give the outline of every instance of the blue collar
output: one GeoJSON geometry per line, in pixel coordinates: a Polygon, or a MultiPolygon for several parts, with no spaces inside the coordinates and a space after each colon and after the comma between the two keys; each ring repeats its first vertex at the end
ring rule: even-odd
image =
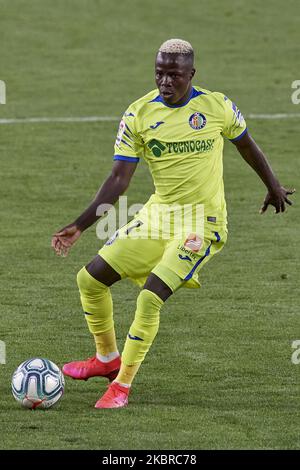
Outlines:
{"type": "Polygon", "coordinates": [[[160,102],[166,106],[166,107],[173,108],[179,108],[184,106],[189,103],[190,100],[200,95],[205,94],[204,92],[198,91],[193,87],[192,87],[190,95],[186,102],[182,104],[178,105],[170,105],[165,102],[164,102],[163,98],[159,95],[157,97],[150,101],[151,102],[160,102]]]}

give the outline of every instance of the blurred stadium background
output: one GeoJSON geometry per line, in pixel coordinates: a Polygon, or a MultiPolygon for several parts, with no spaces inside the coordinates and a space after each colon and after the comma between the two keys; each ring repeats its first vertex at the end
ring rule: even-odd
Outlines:
{"type": "MultiPolygon", "coordinates": [[[[299,204],[276,218],[271,209],[262,217],[257,213],[266,192],[263,185],[230,144],[226,143],[224,160],[226,193],[229,213],[229,241],[223,252],[204,268],[202,275],[203,289],[195,291],[182,290],[167,303],[162,314],[160,332],[135,382],[129,408],[102,413],[92,407],[107,385],[96,379],[83,383],[67,380],[65,396],[57,407],[45,412],[29,412],[18,407],[10,392],[11,375],[18,364],[31,356],[45,356],[61,366],[65,361],[93,355],[93,346],[81,310],[76,283],[76,272],[94,256],[100,245],[93,227],[85,234],[66,259],[57,258],[50,248],[51,233],[73,220],[86,206],[109,171],[118,121],[107,122],[67,123],[59,122],[0,124],[1,194],[0,255],[1,301],[0,338],[7,346],[7,363],[0,366],[1,449],[290,449],[299,448],[299,365],[291,364],[292,340],[300,339],[299,302],[299,204]]],[[[7,85],[7,105],[0,105],[0,119],[42,117],[121,116],[128,104],[155,87],[153,68],[156,50],[165,39],[177,37],[189,40],[195,48],[197,73],[194,83],[208,89],[222,91],[235,101],[246,117],[252,114],[300,113],[300,107],[291,103],[291,83],[299,78],[299,1],[293,0],[211,1],[66,0],[0,0],[0,77],[7,85]]],[[[299,118],[278,118],[274,119],[247,118],[250,131],[269,158],[283,185],[295,187],[299,180],[299,118]]],[[[138,288],[125,281],[113,287],[115,317],[120,350],[133,317],[138,288]]],[[[141,163],[128,193],[130,203],[146,201],[153,187],[146,166],[141,163]]]]}

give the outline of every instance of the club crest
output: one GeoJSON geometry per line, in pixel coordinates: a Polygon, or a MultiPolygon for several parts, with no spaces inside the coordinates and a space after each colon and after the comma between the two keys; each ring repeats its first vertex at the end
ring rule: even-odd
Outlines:
{"type": "Polygon", "coordinates": [[[203,244],[203,240],[195,234],[193,233],[191,233],[187,238],[184,243],[184,247],[185,247],[189,249],[193,252],[198,252],[201,248],[203,244]]]}
{"type": "Polygon", "coordinates": [[[198,130],[199,130],[205,127],[207,121],[205,116],[202,114],[198,112],[192,114],[189,119],[189,124],[193,129],[198,130]]]}

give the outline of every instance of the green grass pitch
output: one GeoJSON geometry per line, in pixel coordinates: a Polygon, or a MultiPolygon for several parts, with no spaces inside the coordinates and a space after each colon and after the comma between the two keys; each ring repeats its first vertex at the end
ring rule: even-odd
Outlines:
{"type": "MultiPolygon", "coordinates": [[[[49,123],[0,125],[1,194],[0,255],[0,340],[5,341],[7,350],[6,365],[0,364],[0,448],[10,449],[295,449],[300,447],[299,427],[300,411],[300,366],[291,363],[292,341],[300,338],[299,283],[299,248],[300,214],[299,203],[277,217],[271,209],[263,216],[257,214],[265,194],[263,184],[228,142],[225,146],[224,172],[229,218],[229,240],[222,253],[204,268],[201,275],[203,288],[195,291],[181,290],[164,306],[159,334],[136,379],[128,408],[102,412],[92,407],[107,386],[102,379],[85,382],[66,380],[65,396],[53,410],[32,412],[21,409],[12,397],[10,389],[11,375],[18,364],[29,357],[44,356],[62,366],[63,362],[93,356],[93,344],[82,314],[76,283],[76,272],[94,256],[100,246],[93,227],[88,231],[65,259],[57,258],[50,248],[51,233],[73,220],[86,206],[110,170],[117,122],[99,123],[49,123]]],[[[291,83],[299,78],[299,0],[279,1],[180,1],[24,0],[0,0],[1,59],[0,77],[7,85],[7,105],[0,105],[0,118],[52,116],[121,116],[128,104],[154,87],[153,67],[155,52],[161,42],[170,37],[186,37],[195,47],[197,73],[194,83],[209,89],[222,91],[236,101],[243,113],[299,113],[300,107],[291,103],[291,83]]],[[[290,119],[248,120],[250,132],[265,151],[282,183],[293,188],[299,181],[299,118],[290,119]]],[[[127,280],[112,287],[118,341],[121,350],[134,313],[138,289],[127,280]]],[[[152,182],[143,162],[138,169],[128,193],[130,203],[146,201],[152,190],[152,182]]]]}

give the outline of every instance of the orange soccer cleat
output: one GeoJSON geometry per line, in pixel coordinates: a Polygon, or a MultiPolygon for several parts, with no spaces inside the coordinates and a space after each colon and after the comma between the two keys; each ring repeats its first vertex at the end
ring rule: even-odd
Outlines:
{"type": "Polygon", "coordinates": [[[68,363],[63,366],[62,370],[64,374],[78,380],[87,380],[91,377],[95,377],[99,376],[108,378],[110,382],[115,379],[117,375],[120,368],[122,358],[118,357],[107,363],[102,362],[95,356],[84,361],[77,361],[68,363]]]}
{"type": "Polygon", "coordinates": [[[128,396],[130,391],[130,387],[125,387],[120,384],[116,382],[112,382],[108,387],[107,391],[105,393],[95,404],[95,408],[119,408],[127,406],[128,402],[128,396]]]}

